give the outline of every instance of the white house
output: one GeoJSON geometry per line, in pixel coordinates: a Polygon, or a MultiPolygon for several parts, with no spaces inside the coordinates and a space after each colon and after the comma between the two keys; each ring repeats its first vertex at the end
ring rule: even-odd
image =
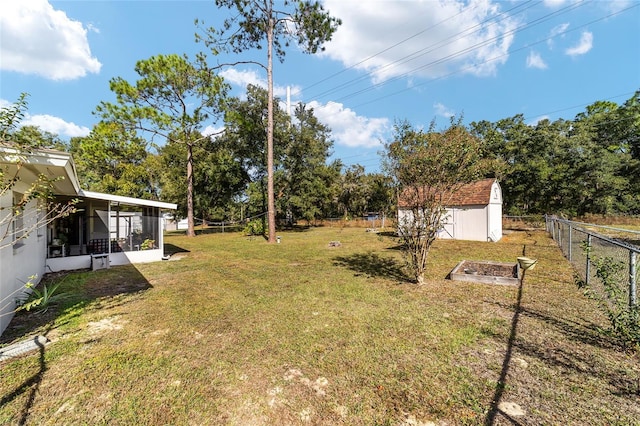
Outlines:
{"type": "Polygon", "coordinates": [[[0,193],[0,333],[7,327],[15,307],[15,300],[23,294],[25,284],[31,280],[35,285],[45,273],[69,270],[104,267],[161,260],[164,254],[161,210],[176,210],[176,204],[85,191],[80,188],[73,160],[69,153],[45,149],[22,153],[9,146],[0,146],[0,167],[6,180],[15,176],[18,180],[11,188],[0,193]],[[70,214],[50,221],[47,215],[47,205],[37,200],[31,200],[19,214],[14,214],[13,207],[37,180],[41,174],[53,180],[54,204],[65,205],[71,201],[73,208],[70,214]]]}
{"type": "MultiPolygon", "coordinates": [[[[444,226],[438,232],[438,238],[483,241],[499,241],[502,237],[502,193],[499,183],[494,179],[483,179],[463,186],[450,197],[446,210],[444,226]]],[[[398,207],[398,223],[402,223],[412,216],[412,212],[406,202],[400,197],[398,207]]]]}

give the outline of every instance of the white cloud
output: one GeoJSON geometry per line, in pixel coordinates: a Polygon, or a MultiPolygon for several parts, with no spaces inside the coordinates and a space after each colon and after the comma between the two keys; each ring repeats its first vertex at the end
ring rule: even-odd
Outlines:
{"type": "Polygon", "coordinates": [[[52,80],[69,80],[85,76],[88,72],[99,73],[102,64],[91,53],[87,38],[87,31],[80,22],[69,19],[63,11],[56,10],[45,0],[32,0],[28,1],[3,1],[0,17],[0,55],[2,59],[0,67],[5,70],[29,74],[36,74],[52,80]]]}
{"type": "Polygon", "coordinates": [[[544,61],[538,52],[532,51],[531,51],[528,56],[526,62],[528,68],[546,69],[549,67],[548,66],[544,61]]]}
{"type": "Polygon", "coordinates": [[[586,31],[582,33],[580,40],[576,46],[566,49],[565,53],[570,56],[576,56],[585,54],[591,50],[593,46],[593,33],[586,31]]]}
{"type": "Polygon", "coordinates": [[[359,1],[325,0],[324,5],[332,15],[342,19],[342,24],[337,30],[323,55],[342,62],[346,66],[370,72],[373,82],[380,82],[398,76],[419,76],[425,78],[438,78],[457,71],[481,76],[494,75],[498,67],[507,61],[509,48],[514,38],[510,31],[517,27],[516,19],[509,17],[487,23],[489,19],[500,14],[500,5],[489,0],[453,1],[359,1]]]}
{"type": "Polygon", "coordinates": [[[225,127],[223,126],[218,127],[210,125],[208,125],[201,131],[202,135],[206,135],[204,136],[210,135],[214,137],[214,138],[221,134],[225,129],[225,127]]]}
{"type": "Polygon", "coordinates": [[[50,132],[60,136],[75,137],[87,136],[90,132],[90,129],[86,127],[77,125],[74,123],[67,122],[60,118],[45,114],[43,115],[27,115],[21,124],[24,126],[30,125],[39,127],[41,130],[50,132]]]}
{"type": "MultiPolygon", "coordinates": [[[[221,72],[220,75],[224,78],[226,82],[239,87],[246,88],[249,84],[261,87],[265,89],[267,88],[267,80],[254,70],[238,70],[234,68],[230,68],[221,72]]],[[[274,96],[284,99],[286,98],[286,86],[279,86],[274,84],[274,96]]],[[[291,86],[291,93],[300,93],[302,89],[298,86],[291,86]]]]}
{"type": "Polygon", "coordinates": [[[603,4],[603,6],[607,7],[610,12],[614,13],[619,12],[629,7],[633,4],[633,0],[610,0],[606,2],[598,2],[603,4]]]}
{"type": "Polygon", "coordinates": [[[566,32],[570,25],[569,23],[563,23],[552,28],[549,34],[549,39],[547,40],[547,44],[550,49],[554,48],[553,47],[554,42],[554,38],[558,36],[564,37],[564,33],[566,32]]]}
{"type": "MultiPolygon", "coordinates": [[[[79,137],[86,136],[90,133],[90,129],[86,127],[77,125],[72,122],[67,122],[58,117],[45,114],[41,114],[31,115],[26,113],[18,126],[34,126],[39,128],[40,130],[50,132],[59,136],[74,137],[79,137]]],[[[4,99],[0,99],[0,108],[6,108],[15,105],[15,102],[11,102],[4,99]]]]}
{"type": "Polygon", "coordinates": [[[546,7],[554,9],[556,9],[565,4],[569,2],[569,0],[544,0],[543,3],[546,7]]]}
{"type": "Polygon", "coordinates": [[[382,140],[386,138],[390,128],[390,124],[388,118],[369,118],[357,115],[353,110],[346,108],[341,103],[330,102],[326,104],[321,104],[315,101],[306,104],[313,109],[315,116],[332,130],[332,135],[336,144],[351,147],[364,147],[368,148],[380,146],[382,140]]]}
{"type": "Polygon", "coordinates": [[[455,115],[455,111],[445,106],[444,104],[440,103],[435,103],[433,107],[434,107],[436,115],[441,116],[446,118],[450,118],[454,116],[455,115]]]}
{"type": "Polygon", "coordinates": [[[248,86],[249,84],[258,86],[263,87],[267,86],[266,80],[260,76],[258,74],[255,70],[244,70],[240,71],[235,68],[230,68],[221,72],[220,74],[225,80],[227,82],[234,85],[244,87],[248,86]]]}

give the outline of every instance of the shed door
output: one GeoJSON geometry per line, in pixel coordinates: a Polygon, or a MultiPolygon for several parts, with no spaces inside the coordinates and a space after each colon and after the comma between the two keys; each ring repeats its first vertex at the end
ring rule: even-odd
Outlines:
{"type": "Polygon", "coordinates": [[[455,235],[456,227],[457,214],[457,209],[451,208],[452,209],[447,209],[446,216],[444,220],[444,227],[439,232],[439,238],[446,239],[452,239],[456,238],[456,233],[455,235]]]}

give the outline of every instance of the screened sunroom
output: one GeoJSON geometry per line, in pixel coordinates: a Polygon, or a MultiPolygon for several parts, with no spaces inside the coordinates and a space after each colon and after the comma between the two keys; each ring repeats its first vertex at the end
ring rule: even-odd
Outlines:
{"type": "Polygon", "coordinates": [[[62,203],[73,202],[73,212],[67,216],[52,221],[47,227],[47,268],[51,271],[71,269],[107,267],[114,265],[158,260],[162,258],[163,236],[163,220],[161,210],[175,208],[174,204],[159,202],[85,191],[79,191],[79,197],[58,197],[55,202],[62,203]]]}

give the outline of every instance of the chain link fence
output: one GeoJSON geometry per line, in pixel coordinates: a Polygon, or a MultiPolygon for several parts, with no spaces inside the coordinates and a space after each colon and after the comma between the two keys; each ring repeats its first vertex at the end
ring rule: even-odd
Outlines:
{"type": "Polygon", "coordinates": [[[625,298],[629,306],[637,306],[637,286],[639,273],[638,262],[640,255],[640,247],[618,239],[602,235],[589,229],[596,226],[562,219],[554,216],[546,216],[546,229],[561,249],[564,255],[572,264],[578,276],[586,285],[599,292],[604,296],[612,297],[612,295],[625,298]],[[616,287],[607,296],[604,279],[611,283],[615,283],[616,287]]]}

